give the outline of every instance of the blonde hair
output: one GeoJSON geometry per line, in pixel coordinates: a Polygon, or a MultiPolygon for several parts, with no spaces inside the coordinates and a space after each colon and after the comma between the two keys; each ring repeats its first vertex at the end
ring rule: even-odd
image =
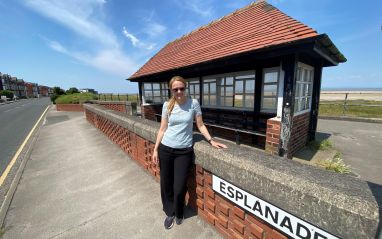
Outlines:
{"type": "MultiPolygon", "coordinates": [[[[175,97],[173,94],[169,101],[167,109],[168,118],[169,117],[175,105],[176,101],[175,97]]],[[[175,81],[179,81],[183,83],[186,88],[186,82],[184,78],[180,76],[175,76],[173,77],[172,77],[169,83],[169,88],[171,91],[172,87],[172,86],[175,81]]]]}

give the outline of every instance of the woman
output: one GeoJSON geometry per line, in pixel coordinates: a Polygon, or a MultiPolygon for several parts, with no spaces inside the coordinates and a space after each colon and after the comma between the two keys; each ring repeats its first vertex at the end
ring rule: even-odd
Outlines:
{"type": "Polygon", "coordinates": [[[186,190],[186,186],[188,171],[192,163],[193,155],[193,138],[192,134],[193,122],[194,118],[198,129],[211,145],[217,148],[227,148],[225,145],[216,141],[212,138],[203,122],[201,110],[198,101],[186,97],[185,92],[186,86],[186,82],[181,76],[175,76],[170,80],[169,85],[173,95],[169,101],[164,103],[162,111],[162,118],[160,128],[157,137],[152,158],[153,162],[160,163],[160,178],[161,194],[163,209],[166,214],[164,225],[166,229],[170,229],[174,225],[174,219],[179,226],[183,220],[183,210],[186,190]]]}

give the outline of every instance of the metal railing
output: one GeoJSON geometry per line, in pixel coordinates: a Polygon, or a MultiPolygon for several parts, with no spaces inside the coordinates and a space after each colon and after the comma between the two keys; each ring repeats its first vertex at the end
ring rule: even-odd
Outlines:
{"type": "Polygon", "coordinates": [[[140,105],[139,96],[139,94],[121,94],[105,93],[97,94],[98,100],[103,101],[126,101],[137,102],[138,105],[140,105]]]}

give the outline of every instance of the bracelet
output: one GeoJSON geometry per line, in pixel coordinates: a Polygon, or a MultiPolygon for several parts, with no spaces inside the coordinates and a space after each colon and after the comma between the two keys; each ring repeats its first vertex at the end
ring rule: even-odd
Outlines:
{"type": "Polygon", "coordinates": [[[211,141],[213,140],[213,137],[211,137],[208,141],[211,145],[211,141]]]}

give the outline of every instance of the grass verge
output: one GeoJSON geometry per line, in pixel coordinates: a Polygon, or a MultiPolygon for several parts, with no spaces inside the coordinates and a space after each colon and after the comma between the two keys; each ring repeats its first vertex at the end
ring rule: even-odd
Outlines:
{"type": "Polygon", "coordinates": [[[60,96],[54,101],[58,104],[78,104],[88,100],[95,100],[97,99],[97,95],[90,93],[73,93],[75,94],[63,95],[60,96]]]}
{"type": "Polygon", "coordinates": [[[326,116],[350,116],[354,117],[375,118],[382,118],[382,101],[358,100],[350,100],[352,101],[347,101],[347,105],[344,112],[343,101],[321,101],[320,104],[319,115],[326,116]]]}

